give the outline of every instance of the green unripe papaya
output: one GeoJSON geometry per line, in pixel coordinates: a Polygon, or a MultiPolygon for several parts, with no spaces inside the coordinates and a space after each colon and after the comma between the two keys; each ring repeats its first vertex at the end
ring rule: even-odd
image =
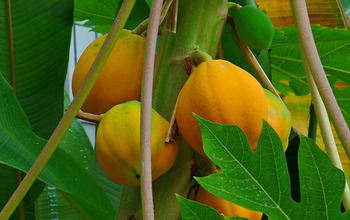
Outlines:
{"type": "Polygon", "coordinates": [[[271,46],[274,35],[274,30],[273,25],[271,21],[267,16],[267,15],[255,7],[251,5],[244,6],[234,13],[234,20],[237,33],[241,41],[247,45],[250,48],[254,50],[260,50],[267,49],[271,46]]]}

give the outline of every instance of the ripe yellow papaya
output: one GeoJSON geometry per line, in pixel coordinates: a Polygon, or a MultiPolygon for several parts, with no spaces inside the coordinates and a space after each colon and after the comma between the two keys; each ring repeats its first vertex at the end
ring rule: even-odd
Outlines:
{"type": "Polygon", "coordinates": [[[224,214],[227,217],[235,217],[237,216],[250,219],[253,220],[260,220],[263,214],[263,213],[247,209],[234,203],[228,201],[215,196],[207,191],[203,188],[199,187],[195,200],[196,201],[211,207],[217,210],[220,214],[224,214]]]}
{"type": "Polygon", "coordinates": [[[269,91],[265,89],[264,90],[265,94],[268,101],[268,117],[267,121],[275,131],[276,131],[280,138],[284,148],[284,150],[286,150],[288,146],[290,132],[291,130],[291,115],[288,109],[284,103],[277,97],[269,91]]]}
{"type": "MultiPolygon", "coordinates": [[[[96,138],[96,152],[98,161],[103,171],[108,175],[110,179],[117,183],[122,184],[139,185],[141,172],[140,145],[140,102],[136,101],[131,101],[117,105],[110,109],[103,117],[98,127],[96,138]]],[[[154,180],[168,171],[174,165],[178,150],[178,141],[169,143],[165,143],[165,138],[170,124],[152,108],[151,148],[152,160],[152,179],[154,180]]]]}
{"type": "MultiPolygon", "coordinates": [[[[142,75],[145,43],[145,38],[135,34],[133,34],[129,31],[123,30],[110,55],[95,84],[81,109],[86,112],[97,114],[103,114],[115,105],[132,100],[140,100],[142,75]]],[[[105,34],[92,42],[85,50],[77,63],[73,74],[72,87],[73,95],[75,96],[92,65],[108,34],[105,34]]]]}
{"type": "Polygon", "coordinates": [[[247,72],[239,67],[224,60],[212,60],[201,63],[194,71],[186,82],[179,94],[176,115],[176,119],[180,132],[190,146],[205,157],[207,157],[203,151],[200,129],[192,113],[195,113],[205,119],[218,123],[239,126],[246,134],[252,150],[256,149],[257,142],[262,128],[262,119],[267,120],[268,112],[267,100],[263,88],[256,79],[247,72]]]}

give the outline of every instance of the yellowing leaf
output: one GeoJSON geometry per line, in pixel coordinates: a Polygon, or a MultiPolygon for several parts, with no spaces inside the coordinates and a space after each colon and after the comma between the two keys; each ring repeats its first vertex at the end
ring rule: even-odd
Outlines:
{"type": "MultiPolygon", "coordinates": [[[[343,19],[336,0],[331,1],[327,0],[315,0],[317,1],[306,0],[309,16],[311,24],[320,24],[320,25],[332,28],[343,28],[344,26],[343,19]]],[[[268,1],[264,0],[256,0],[260,10],[265,10],[267,13],[273,24],[276,29],[281,29],[282,26],[288,27],[293,25],[294,23],[290,4],[289,0],[272,0],[268,1]]]]}

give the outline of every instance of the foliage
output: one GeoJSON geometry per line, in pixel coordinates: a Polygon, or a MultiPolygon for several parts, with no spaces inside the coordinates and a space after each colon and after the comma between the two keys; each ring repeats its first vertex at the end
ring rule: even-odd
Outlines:
{"type": "Polygon", "coordinates": [[[301,189],[301,200],[298,204],[291,198],[290,179],[282,145],[275,131],[265,121],[256,152],[251,152],[246,136],[239,127],[212,123],[196,116],[201,129],[205,152],[212,161],[221,168],[223,172],[205,177],[196,179],[207,191],[219,197],[250,209],[263,212],[271,219],[348,219],[350,215],[349,211],[345,213],[340,212],[341,199],[344,187],[345,180],[343,172],[334,167],[326,154],[318,148],[312,140],[302,136],[298,155],[299,173],[301,189]]]}
{"type": "MultiPolygon", "coordinates": [[[[275,38],[271,50],[271,64],[273,77],[272,80],[277,89],[284,94],[286,94],[293,91],[296,95],[305,95],[309,93],[308,87],[305,74],[297,38],[295,27],[294,26],[289,28],[285,28],[281,31],[275,30],[275,38]],[[290,87],[280,81],[284,80],[289,81],[290,87]]],[[[343,81],[350,84],[350,64],[349,60],[350,54],[350,50],[348,46],[350,42],[350,31],[343,29],[332,29],[320,26],[312,26],[313,33],[320,58],[331,85],[338,81],[343,81]]]]}
{"type": "MultiPolygon", "coordinates": [[[[112,207],[109,199],[104,190],[97,182],[93,176],[87,170],[87,165],[72,156],[73,152],[69,149],[75,149],[75,137],[76,132],[72,132],[67,139],[62,141],[62,145],[66,145],[65,149],[58,148],[39,177],[40,180],[63,191],[70,199],[85,217],[90,216],[90,218],[102,216],[107,219],[112,218],[114,209],[112,207]],[[70,155],[65,151],[69,150],[70,155]]],[[[12,89],[2,76],[0,76],[0,102],[1,106],[7,106],[7,108],[0,108],[0,152],[1,150],[0,159],[1,163],[14,167],[25,172],[27,172],[45,144],[47,140],[40,138],[33,133],[27,117],[15,97],[12,89]]],[[[82,154],[78,154],[80,157],[82,154]]]]}
{"type": "MultiPolygon", "coordinates": [[[[181,196],[177,196],[181,209],[181,216],[183,220],[189,220],[187,219],[193,220],[197,219],[198,220],[222,220],[222,218],[220,214],[214,209],[210,207],[182,197],[181,196]]],[[[233,217],[225,217],[226,220],[243,220],[247,218],[233,217]]]]}
{"type": "MultiPolygon", "coordinates": [[[[94,26],[93,32],[107,33],[121,5],[122,0],[73,0],[57,0],[47,1],[21,0],[11,0],[13,36],[9,33],[7,26],[5,2],[0,5],[0,56],[0,206],[1,209],[17,186],[17,169],[27,172],[61,118],[70,101],[66,98],[66,106],[64,109],[64,82],[66,75],[73,20],[84,22],[84,26],[94,26]],[[10,55],[11,39],[14,44],[14,59],[10,55]],[[14,89],[9,85],[13,76],[15,77],[14,89]],[[10,64],[14,61],[15,73],[11,71],[10,64]]],[[[299,159],[302,193],[301,203],[296,203],[290,198],[289,179],[282,150],[272,129],[264,126],[264,137],[261,141],[258,151],[254,153],[249,150],[244,136],[237,128],[227,127],[239,135],[231,140],[243,148],[227,148],[231,152],[241,150],[239,155],[234,154],[218,159],[225,152],[221,150],[210,151],[211,143],[226,138],[232,138],[232,134],[227,135],[226,127],[207,126],[207,135],[217,128],[222,131],[214,134],[221,139],[206,139],[209,156],[218,164],[225,167],[223,173],[197,180],[204,186],[218,195],[232,201],[237,201],[235,194],[232,190],[247,191],[247,186],[251,189],[246,195],[252,200],[258,198],[262,200],[253,203],[245,198],[239,201],[245,206],[265,212],[272,219],[282,213],[294,208],[292,212],[285,214],[289,218],[319,218],[327,208],[329,218],[349,218],[348,212],[341,214],[339,210],[343,176],[341,172],[333,167],[326,156],[309,140],[304,137],[300,146],[299,159]],[[247,170],[246,174],[252,176],[244,181],[260,183],[258,188],[253,184],[240,188],[229,187],[232,181],[231,177],[243,175],[242,168],[247,170]],[[244,160],[237,163],[235,171],[225,165],[233,163],[240,156],[244,156],[244,160]],[[259,169],[259,165],[269,167],[265,169],[259,169]],[[306,193],[313,193],[311,197],[306,197],[306,193]],[[259,189],[267,192],[262,195],[259,189]],[[321,182],[326,187],[321,189],[321,182]]],[[[114,183],[103,173],[96,159],[96,155],[81,125],[75,120],[50,161],[23,201],[27,219],[66,218],[107,219],[114,218],[122,186],[114,183]],[[44,210],[48,204],[52,207],[58,205],[58,209],[44,210]],[[40,193],[44,198],[49,193],[52,197],[37,199],[40,193]],[[78,211],[71,215],[73,207],[78,211]],[[42,193],[44,185],[49,184],[42,193]]],[[[303,96],[309,92],[307,86],[294,26],[280,30],[276,30],[271,53],[266,50],[255,53],[267,73],[272,66],[272,80],[277,89],[285,95],[292,93],[303,96]]],[[[320,26],[313,26],[313,31],[320,55],[338,102],[346,120],[350,125],[350,87],[340,89],[335,86],[339,81],[350,83],[349,41],[350,37],[349,30],[341,29],[331,29],[320,26]]],[[[224,58],[245,67],[250,73],[252,71],[236,43],[230,26],[226,25],[221,41],[224,58]]],[[[220,215],[214,210],[191,201],[178,197],[183,210],[183,219],[221,219],[220,215]]],[[[134,8],[125,28],[132,29],[149,16],[151,0],[137,0],[134,8]]],[[[204,35],[209,35],[210,30],[204,24],[199,31],[193,39],[207,41],[204,35]]],[[[182,44],[186,50],[190,47],[197,46],[198,42],[194,40],[187,44],[171,39],[166,46],[182,44]]],[[[345,12],[349,16],[349,2],[340,0],[345,12]]],[[[256,4],[251,0],[236,0],[241,4],[256,4]]],[[[156,187],[167,193],[163,185],[157,182],[156,187]]],[[[169,54],[168,60],[172,60],[174,55],[165,50],[163,54],[169,54]]],[[[205,17],[197,16],[205,24],[209,23],[205,17]]],[[[183,173],[180,168],[174,172],[178,177],[183,173]]],[[[212,37],[211,49],[218,41],[212,37]]],[[[156,200],[164,195],[155,194],[156,200]]],[[[168,84],[174,86],[171,77],[168,84]]],[[[179,19],[187,20],[185,16],[179,19]]],[[[168,93],[163,91],[165,97],[168,93]]],[[[174,186],[176,182],[168,185],[174,186]]],[[[17,218],[15,213],[12,218],[17,218]]]]}
{"type": "MultiPolygon", "coordinates": [[[[83,24],[86,26],[95,27],[93,31],[103,34],[108,33],[116,15],[123,1],[119,0],[106,0],[102,1],[90,0],[74,0],[74,21],[87,21],[83,24]]],[[[125,27],[125,28],[130,30],[135,28],[140,22],[148,18],[149,14],[149,8],[145,1],[146,0],[136,0],[136,3],[132,12],[130,16],[133,19],[129,19],[125,27]]]]}

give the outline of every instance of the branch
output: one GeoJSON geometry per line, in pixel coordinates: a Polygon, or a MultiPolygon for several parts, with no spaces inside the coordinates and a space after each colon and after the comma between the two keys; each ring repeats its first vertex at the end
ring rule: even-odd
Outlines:
{"type": "Polygon", "coordinates": [[[309,68],[317,87],[321,97],[323,101],[326,106],[327,111],[334,125],[335,129],[349,159],[350,159],[350,132],[347,124],[343,116],[335,98],[327,78],[318,54],[317,50],[312,33],[307,11],[306,5],[305,1],[295,0],[291,0],[292,10],[297,32],[298,39],[299,41],[301,50],[304,55],[303,59],[307,64],[309,68]]]}
{"type": "Polygon", "coordinates": [[[142,205],[143,219],[148,220],[153,220],[154,218],[152,183],[151,151],[151,124],[152,102],[152,96],[153,82],[155,58],[156,47],[158,31],[159,26],[163,0],[153,0],[151,9],[146,41],[144,62],[142,78],[141,99],[141,158],[142,162],[141,183],[141,195],[142,205]]]}
{"type": "Polygon", "coordinates": [[[84,112],[78,112],[76,116],[76,118],[77,118],[87,121],[97,124],[101,121],[102,117],[102,115],[98,115],[90,113],[84,112]]]}
{"type": "Polygon", "coordinates": [[[42,151],[18,187],[0,213],[0,219],[8,219],[14,211],[41,172],[44,167],[49,160],[73,121],[88,95],[99,75],[112,50],[114,45],[118,38],[128,18],[136,0],[125,0],[117,16],[114,21],[113,25],[97,57],[85,79],[75,98],[72,102],[53,133],[42,151]]]}

